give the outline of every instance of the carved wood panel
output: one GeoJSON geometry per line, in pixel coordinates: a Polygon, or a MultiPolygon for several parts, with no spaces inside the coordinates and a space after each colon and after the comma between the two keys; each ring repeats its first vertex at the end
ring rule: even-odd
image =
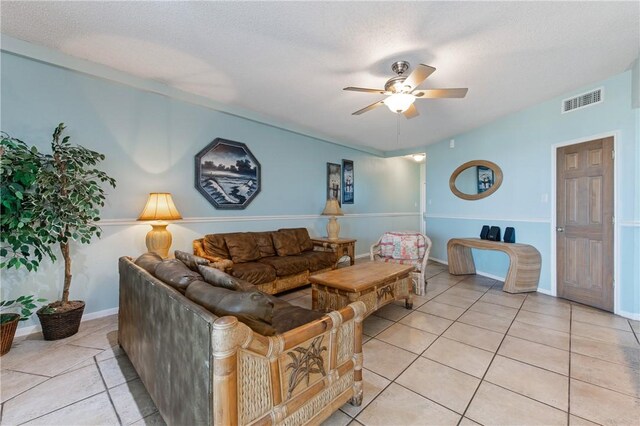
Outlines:
{"type": "Polygon", "coordinates": [[[328,359],[329,335],[326,333],[313,338],[282,354],[279,358],[282,388],[284,399],[288,399],[298,394],[326,376],[328,372],[329,364],[328,359]]]}

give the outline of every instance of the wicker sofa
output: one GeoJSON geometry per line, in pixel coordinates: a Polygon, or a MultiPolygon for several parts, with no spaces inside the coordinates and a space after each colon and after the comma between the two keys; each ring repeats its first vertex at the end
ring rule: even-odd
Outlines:
{"type": "Polygon", "coordinates": [[[306,228],[286,228],[276,231],[209,234],[193,241],[193,250],[195,255],[208,259],[218,268],[227,272],[233,276],[250,282],[266,293],[274,294],[309,284],[310,275],[333,269],[336,263],[336,254],[311,239],[306,228]]]}
{"type": "Polygon", "coordinates": [[[362,324],[365,308],[361,301],[337,311],[331,312],[290,330],[270,336],[259,334],[233,316],[218,316],[188,298],[191,286],[205,286],[200,280],[176,281],[185,288],[170,285],[154,276],[144,265],[139,266],[128,256],[119,259],[120,280],[119,343],[128,356],[165,421],[171,425],[232,425],[267,424],[288,425],[319,424],[347,401],[358,406],[362,400],[362,324]]]}

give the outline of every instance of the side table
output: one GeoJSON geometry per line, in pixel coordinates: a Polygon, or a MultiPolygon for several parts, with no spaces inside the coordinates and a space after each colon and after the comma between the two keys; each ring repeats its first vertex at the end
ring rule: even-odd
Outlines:
{"type": "Polygon", "coordinates": [[[334,268],[337,266],[342,257],[347,256],[350,258],[350,264],[352,267],[355,263],[355,247],[356,239],[341,238],[333,240],[324,237],[311,238],[315,246],[322,251],[331,251],[335,253],[336,257],[334,268]]]}
{"type": "Polygon", "coordinates": [[[503,285],[503,291],[510,293],[532,292],[537,291],[541,270],[541,256],[538,250],[531,245],[518,243],[507,243],[496,241],[482,240],[478,238],[455,238],[449,240],[447,244],[448,263],[449,273],[455,275],[475,274],[476,271],[471,249],[495,250],[505,252],[509,257],[509,269],[503,285]]]}

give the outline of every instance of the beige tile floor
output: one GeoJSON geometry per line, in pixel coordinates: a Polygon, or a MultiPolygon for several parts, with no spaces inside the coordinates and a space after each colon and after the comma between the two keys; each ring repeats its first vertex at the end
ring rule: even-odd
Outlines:
{"type": "MultiPolygon", "coordinates": [[[[440,264],[429,264],[427,296],[415,297],[413,310],[406,310],[400,302],[385,307],[364,321],[364,402],[359,408],[346,404],[326,421],[325,425],[495,425],[593,425],[640,425],[640,323],[577,304],[536,293],[519,295],[503,294],[500,282],[478,276],[451,276],[440,264]]],[[[77,335],[58,342],[44,342],[39,336],[17,339],[10,353],[0,359],[1,424],[80,425],[163,425],[163,421],[128,359],[117,346],[117,318],[113,316],[83,323],[77,335]]],[[[307,288],[281,296],[297,305],[311,307],[310,290],[307,288]]]]}

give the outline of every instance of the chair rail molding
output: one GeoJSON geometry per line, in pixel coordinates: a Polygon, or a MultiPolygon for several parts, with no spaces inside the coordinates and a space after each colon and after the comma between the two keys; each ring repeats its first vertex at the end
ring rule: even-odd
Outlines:
{"type": "Polygon", "coordinates": [[[430,218],[439,219],[462,220],[494,221],[513,222],[547,223],[551,222],[551,218],[528,218],[524,217],[518,218],[505,217],[493,216],[473,216],[469,215],[449,214],[430,214],[428,213],[424,216],[428,219],[430,218]]]}
{"type": "MultiPolygon", "coordinates": [[[[183,224],[202,223],[225,222],[267,221],[290,220],[313,220],[326,219],[326,217],[319,214],[301,214],[297,215],[272,215],[250,216],[220,216],[198,217],[186,217],[180,220],[172,221],[172,223],[183,224]]],[[[397,217],[420,217],[420,212],[389,212],[385,213],[357,213],[345,214],[341,216],[341,220],[348,219],[374,218],[397,217]]],[[[146,223],[130,218],[125,218],[121,219],[102,219],[97,224],[101,226],[123,226],[140,225],[146,223]]]]}

